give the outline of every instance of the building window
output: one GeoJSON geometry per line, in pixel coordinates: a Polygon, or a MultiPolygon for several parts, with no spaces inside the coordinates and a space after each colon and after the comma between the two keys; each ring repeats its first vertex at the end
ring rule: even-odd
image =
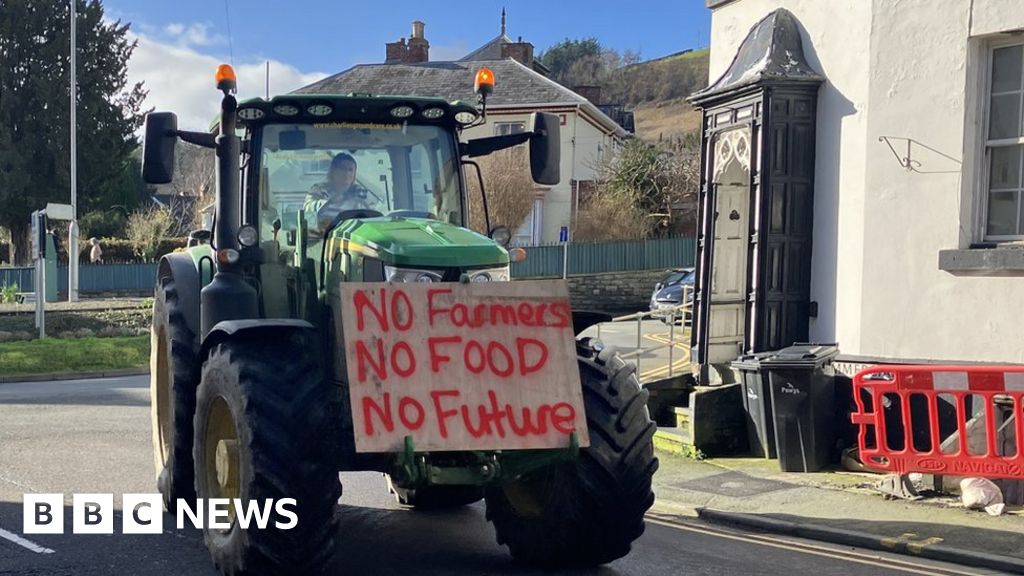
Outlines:
{"type": "Polygon", "coordinates": [[[301,162],[303,173],[309,175],[324,175],[328,173],[332,159],[331,155],[327,155],[317,158],[304,158],[301,162]]]}
{"type": "Polygon", "coordinates": [[[521,133],[525,131],[525,124],[522,122],[503,122],[494,124],[495,130],[495,135],[507,135],[521,133]]]}
{"type": "Polygon", "coordinates": [[[989,90],[988,130],[986,138],[986,154],[988,166],[988,184],[985,199],[985,236],[987,240],[1011,240],[1024,238],[1024,114],[1024,45],[1010,45],[992,49],[989,90]]]}

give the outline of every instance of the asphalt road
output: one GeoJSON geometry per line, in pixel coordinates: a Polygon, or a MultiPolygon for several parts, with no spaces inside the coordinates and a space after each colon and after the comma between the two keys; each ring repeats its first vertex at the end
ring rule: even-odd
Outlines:
{"type": "MultiPolygon", "coordinates": [[[[22,535],[22,502],[25,492],[63,493],[70,504],[71,493],[114,493],[117,505],[122,493],[153,492],[147,376],[83,381],[0,384],[0,574],[63,575],[215,575],[198,530],[176,531],[169,516],[162,535],[70,535],[71,507],[65,507],[65,535],[22,535]]],[[[480,504],[445,513],[412,512],[398,507],[387,493],[381,476],[373,473],[341,474],[346,492],[340,504],[343,521],[337,536],[340,552],[333,574],[474,574],[543,574],[516,564],[495,541],[480,504]]],[[[761,574],[812,575],[981,574],[971,569],[707,525],[691,518],[651,515],[647,530],[630,555],[603,568],[577,573],[602,575],[761,574]]]]}
{"type": "Polygon", "coordinates": [[[681,325],[670,326],[657,319],[642,319],[639,323],[635,320],[604,323],[584,331],[581,336],[596,337],[609,346],[613,346],[631,362],[638,364],[637,373],[642,383],[690,372],[689,347],[689,328],[681,325]],[[639,330],[640,336],[639,345],[642,350],[640,354],[628,356],[638,348],[637,334],[639,330]],[[668,370],[671,362],[672,370],[668,370]]]}

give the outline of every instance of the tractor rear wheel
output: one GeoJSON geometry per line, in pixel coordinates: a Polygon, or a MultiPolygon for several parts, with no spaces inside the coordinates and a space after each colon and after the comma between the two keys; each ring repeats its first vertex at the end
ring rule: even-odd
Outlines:
{"type": "Polygon", "coordinates": [[[387,475],[388,489],[394,496],[399,504],[421,510],[439,510],[459,507],[471,504],[483,499],[484,495],[483,488],[476,486],[425,486],[413,489],[403,488],[395,484],[387,475]]]}
{"type": "Polygon", "coordinates": [[[628,554],[631,544],[644,532],[644,515],[653,503],[652,477],[658,466],[653,450],[653,436],[656,426],[650,419],[646,403],[649,393],[639,387],[634,365],[626,363],[611,350],[599,351],[588,338],[578,342],[577,351],[591,446],[581,449],[577,461],[554,464],[487,491],[487,517],[494,525],[498,542],[507,545],[515,559],[544,568],[584,567],[604,564],[628,554]]]}
{"type": "Polygon", "coordinates": [[[164,276],[155,290],[151,336],[151,415],[153,452],[158,487],[167,510],[174,512],[178,498],[194,501],[194,469],[192,457],[193,425],[196,397],[196,361],[193,345],[194,335],[187,325],[173,278],[164,276]]]}
{"type": "Polygon", "coordinates": [[[223,530],[207,526],[204,531],[205,540],[214,562],[223,574],[300,574],[321,572],[333,557],[337,524],[336,507],[342,492],[335,461],[340,445],[341,390],[322,376],[315,345],[300,332],[293,332],[274,340],[244,335],[215,346],[202,368],[202,377],[198,392],[195,431],[196,492],[199,498],[239,498],[243,505],[294,499],[295,503],[287,507],[298,519],[292,528],[278,528],[277,523],[288,524],[289,519],[275,510],[264,530],[253,526],[243,529],[233,513],[229,515],[230,529],[223,530]]]}

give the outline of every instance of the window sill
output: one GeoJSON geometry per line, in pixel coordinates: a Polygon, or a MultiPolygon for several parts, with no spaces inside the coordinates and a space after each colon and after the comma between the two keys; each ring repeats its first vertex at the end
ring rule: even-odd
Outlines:
{"type": "Polygon", "coordinates": [[[1024,276],[1024,244],[1014,243],[1013,244],[995,245],[988,244],[968,249],[940,250],[939,255],[939,269],[950,273],[956,276],[1024,276]]]}

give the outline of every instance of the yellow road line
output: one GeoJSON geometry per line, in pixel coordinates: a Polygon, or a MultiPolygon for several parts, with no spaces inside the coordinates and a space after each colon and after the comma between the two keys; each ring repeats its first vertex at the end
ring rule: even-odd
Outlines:
{"type": "MultiPolygon", "coordinates": [[[[639,374],[641,379],[645,379],[670,373],[669,366],[664,366],[659,368],[655,368],[639,374]]],[[[673,374],[680,370],[684,369],[689,362],[689,357],[684,357],[679,360],[674,362],[671,367],[673,374]]]]}
{"type": "MultiPolygon", "coordinates": [[[[641,375],[647,376],[660,373],[664,371],[668,371],[668,364],[662,366],[646,370],[641,375]]],[[[672,367],[674,369],[683,365],[689,362],[688,353],[682,352],[683,356],[677,360],[673,360],[672,367]]]]}
{"type": "MultiPolygon", "coordinates": [[[[641,373],[640,376],[645,378],[660,375],[669,372],[670,366],[666,365],[657,368],[653,368],[641,373]]],[[[683,368],[689,363],[688,354],[678,360],[674,361],[671,367],[672,371],[674,372],[683,368]]]]}
{"type": "Polygon", "coordinates": [[[765,546],[796,551],[813,555],[844,560],[850,562],[881,567],[904,572],[932,576],[943,574],[954,576],[980,576],[978,572],[966,572],[953,569],[924,566],[896,559],[883,559],[863,553],[840,551],[808,543],[792,542],[751,534],[741,534],[671,522],[648,516],[645,520],[657,525],[682,531],[688,531],[732,540],[748,542],[765,546]]]}
{"type": "MultiPolygon", "coordinates": [[[[671,366],[671,370],[674,374],[678,370],[682,370],[690,361],[689,352],[689,348],[682,344],[678,343],[673,347],[682,352],[681,357],[673,362],[671,366]]],[[[670,372],[669,365],[653,368],[639,374],[640,379],[648,379],[657,376],[666,375],[670,372]]],[[[658,339],[658,335],[646,335],[650,339],[660,343],[667,344],[671,343],[668,339],[662,340],[658,339]]]]}

